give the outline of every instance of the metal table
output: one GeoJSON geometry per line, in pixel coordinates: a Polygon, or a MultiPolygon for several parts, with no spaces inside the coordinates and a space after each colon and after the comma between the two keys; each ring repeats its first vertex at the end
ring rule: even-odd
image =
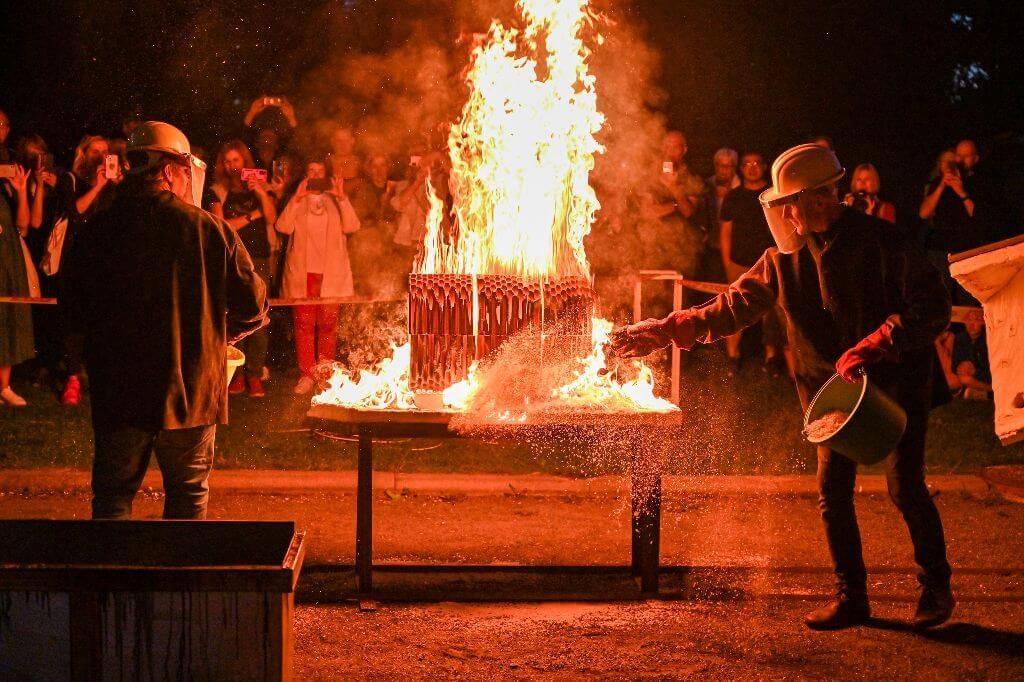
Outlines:
{"type": "MultiPolygon", "coordinates": [[[[373,595],[373,437],[407,437],[452,438],[465,437],[450,429],[450,422],[455,413],[447,411],[408,410],[365,410],[315,404],[307,414],[307,424],[326,431],[352,433],[358,436],[357,514],[356,521],[356,574],[360,599],[370,599],[373,595]]],[[[662,481],[661,468],[643,469],[646,475],[641,475],[640,447],[630,447],[633,457],[630,468],[632,520],[631,537],[631,573],[638,581],[642,595],[653,595],[658,593],[662,481]]],[[[647,426],[658,428],[679,426],[681,414],[631,413],[632,414],[593,415],[592,424],[647,426]]],[[[495,425],[494,430],[504,437],[515,439],[517,425],[495,425]]],[[[642,429],[635,429],[636,439],[641,440],[642,429]]],[[[489,430],[488,437],[495,433],[489,430]]]]}

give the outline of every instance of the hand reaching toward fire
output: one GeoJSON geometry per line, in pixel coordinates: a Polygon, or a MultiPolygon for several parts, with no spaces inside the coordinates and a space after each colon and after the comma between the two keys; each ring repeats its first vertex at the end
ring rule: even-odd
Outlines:
{"type": "Polygon", "coordinates": [[[621,357],[640,357],[648,355],[668,345],[672,340],[666,328],[665,321],[651,318],[635,324],[621,327],[612,332],[609,340],[612,353],[621,357]]]}
{"type": "Polygon", "coordinates": [[[672,343],[683,349],[688,350],[697,342],[698,335],[693,313],[688,310],[675,312],[662,319],[648,319],[638,323],[621,327],[611,333],[609,341],[612,353],[621,357],[639,357],[648,355],[672,343]]]}

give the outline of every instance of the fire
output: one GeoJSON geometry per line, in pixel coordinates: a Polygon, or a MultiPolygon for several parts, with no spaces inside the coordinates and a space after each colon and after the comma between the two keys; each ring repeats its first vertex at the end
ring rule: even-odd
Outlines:
{"type": "Polygon", "coordinates": [[[558,405],[576,409],[598,406],[607,411],[643,411],[666,412],[677,411],[679,407],[669,401],[654,395],[654,377],[650,369],[641,361],[632,361],[638,371],[637,378],[621,383],[617,380],[617,372],[606,371],[606,360],[604,349],[613,327],[610,321],[594,317],[592,324],[593,350],[589,356],[578,361],[581,366],[575,379],[554,391],[552,397],[558,405]]]}
{"type": "MultiPolygon", "coordinates": [[[[589,182],[595,154],[604,151],[596,139],[605,119],[598,110],[595,78],[588,71],[589,50],[583,37],[594,25],[588,0],[516,0],[523,27],[510,29],[495,20],[482,44],[475,48],[467,75],[468,99],[449,136],[451,215],[432,184],[425,186],[430,205],[423,248],[414,270],[418,274],[473,275],[473,299],[477,299],[476,275],[508,275],[542,282],[581,278],[590,281],[590,270],[583,244],[600,204],[589,182]]],[[[613,324],[595,317],[591,326],[593,347],[588,356],[562,362],[553,381],[549,375],[530,395],[516,395],[500,404],[487,400],[507,388],[492,362],[490,383],[487,370],[474,363],[465,379],[443,390],[442,399],[447,409],[485,411],[485,418],[500,421],[527,421],[529,413],[568,410],[665,412],[679,410],[675,404],[655,396],[653,373],[641,363],[632,363],[637,377],[619,382],[618,371],[607,372],[604,348],[613,324]]],[[[343,368],[336,369],[328,390],[314,398],[314,403],[368,409],[415,409],[415,397],[410,388],[410,345],[395,348],[392,357],[355,376],[343,368]]],[[[474,337],[479,319],[473,318],[474,337]]]]}
{"type": "Polygon", "coordinates": [[[328,382],[328,389],[313,397],[312,404],[336,405],[368,409],[399,409],[406,410],[415,408],[414,396],[409,386],[410,343],[399,346],[393,346],[392,356],[377,363],[374,371],[365,370],[358,373],[358,380],[344,367],[336,366],[328,382]]]}
{"type": "Polygon", "coordinates": [[[596,153],[603,150],[595,138],[605,119],[598,110],[594,78],[588,70],[589,51],[583,40],[584,29],[590,25],[589,0],[518,0],[517,5],[525,25],[523,29],[509,28],[495,21],[483,42],[474,50],[468,75],[469,97],[448,138],[455,238],[446,241],[440,234],[442,203],[430,189],[431,208],[425,252],[418,273],[511,274],[531,277],[589,275],[589,265],[582,245],[600,205],[588,181],[596,153]]]}
{"type": "MultiPolygon", "coordinates": [[[[592,325],[593,350],[586,358],[579,358],[571,380],[551,391],[547,399],[523,406],[523,411],[514,412],[503,410],[487,417],[494,421],[525,421],[529,412],[548,412],[566,410],[587,410],[609,412],[664,412],[679,411],[678,406],[654,394],[655,384],[652,371],[641,362],[631,361],[637,370],[637,377],[620,383],[615,371],[607,372],[604,348],[613,326],[610,321],[594,317],[592,325]]],[[[409,387],[409,344],[394,348],[393,356],[378,363],[375,371],[362,371],[356,381],[345,369],[338,368],[330,380],[330,388],[314,398],[313,403],[335,405],[365,409],[415,409],[414,396],[409,387]]],[[[475,397],[488,389],[488,375],[475,362],[470,369],[468,378],[443,390],[442,397],[445,408],[460,411],[472,409],[475,397]]]]}

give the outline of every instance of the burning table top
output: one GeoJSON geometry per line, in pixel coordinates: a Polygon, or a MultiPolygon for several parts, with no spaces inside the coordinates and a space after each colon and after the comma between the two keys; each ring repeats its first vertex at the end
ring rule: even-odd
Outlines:
{"type": "Polygon", "coordinates": [[[396,347],[391,357],[380,361],[372,370],[354,371],[336,365],[326,390],[313,397],[312,406],[384,413],[462,414],[482,423],[507,423],[572,421],[580,415],[608,416],[679,413],[679,406],[654,394],[654,378],[650,368],[636,360],[608,369],[604,349],[613,324],[595,317],[591,322],[591,352],[583,357],[557,357],[545,361],[537,352],[537,339],[530,333],[509,338],[482,363],[473,362],[465,379],[455,382],[439,393],[414,392],[410,383],[410,344],[396,347]]]}

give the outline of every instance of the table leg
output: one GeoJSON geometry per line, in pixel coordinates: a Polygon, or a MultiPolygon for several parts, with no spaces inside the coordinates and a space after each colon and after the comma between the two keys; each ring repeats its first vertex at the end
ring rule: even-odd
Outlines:
{"type": "Polygon", "coordinates": [[[651,467],[651,463],[642,462],[639,457],[634,457],[631,468],[632,532],[632,575],[640,578],[640,587],[643,594],[657,594],[659,586],[660,548],[660,530],[662,483],[660,467],[656,462],[652,465],[658,468],[654,471],[648,471],[643,467],[651,467]]]}
{"type": "MultiPolygon", "coordinates": [[[[635,578],[641,576],[642,536],[641,524],[639,515],[641,502],[639,489],[635,473],[632,477],[630,489],[631,499],[631,562],[632,576],[635,578]]],[[[632,466],[636,466],[635,459],[632,466]]]]}
{"type": "Polygon", "coordinates": [[[658,594],[659,588],[661,503],[662,491],[661,476],[659,472],[651,486],[646,502],[642,508],[641,521],[641,592],[645,594],[658,594]]]}
{"type": "Polygon", "coordinates": [[[369,598],[372,594],[372,551],[373,529],[372,515],[373,509],[373,485],[372,429],[368,426],[359,426],[358,439],[358,461],[356,527],[356,569],[359,598],[369,598]]]}

